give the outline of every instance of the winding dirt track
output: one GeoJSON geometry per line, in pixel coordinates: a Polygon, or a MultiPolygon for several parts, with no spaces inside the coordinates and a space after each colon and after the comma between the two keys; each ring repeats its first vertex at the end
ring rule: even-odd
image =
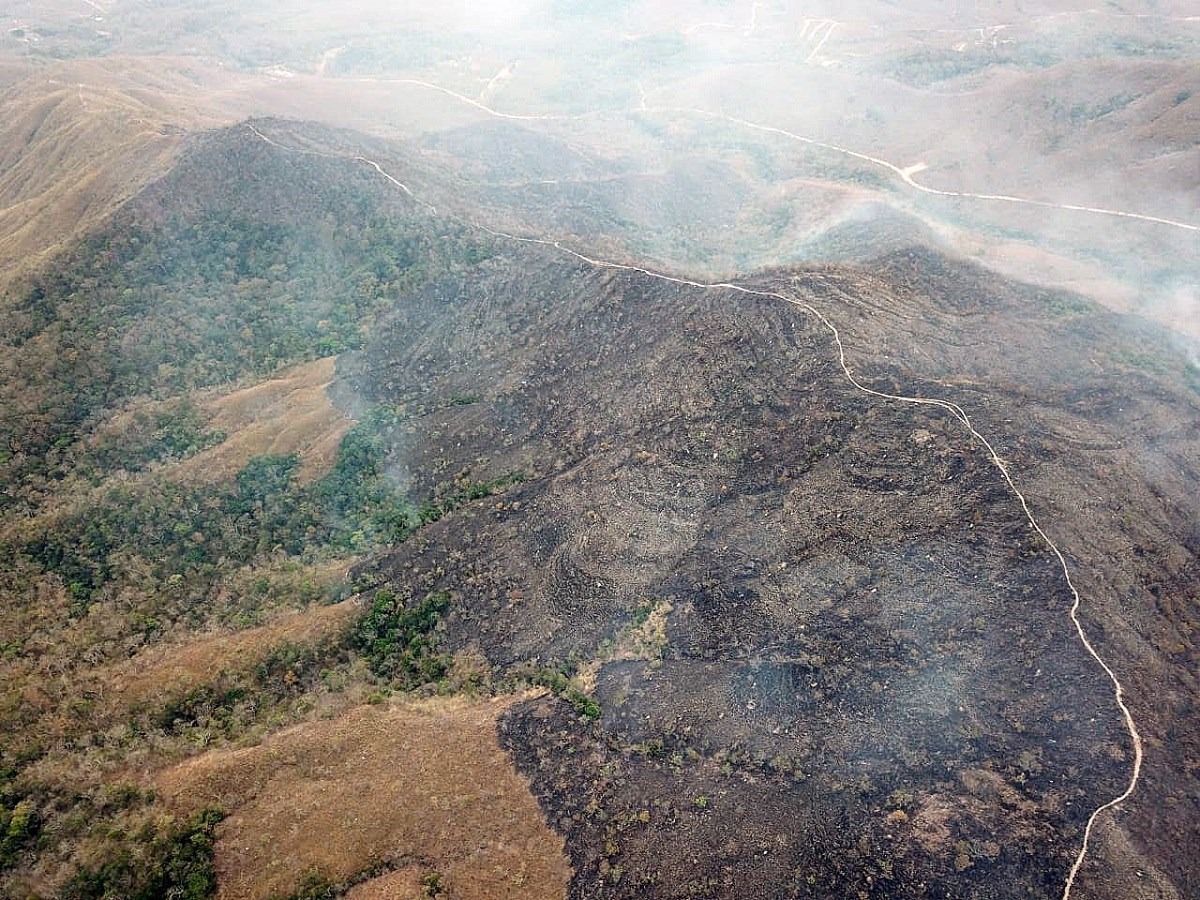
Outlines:
{"type": "MultiPolygon", "coordinates": [[[[1078,204],[1066,204],[1012,195],[951,191],[925,186],[912,177],[928,167],[921,163],[903,168],[883,158],[789,131],[775,126],[765,125],[719,112],[695,107],[647,107],[644,94],[637,108],[623,111],[632,114],[665,113],[683,114],[714,119],[764,133],[772,134],[811,146],[841,154],[885,169],[900,179],[902,183],[917,191],[928,195],[985,202],[997,202],[1134,220],[1172,227],[1191,232],[1200,232],[1200,224],[1151,215],[1078,204]]],[[[393,79],[345,79],[367,83],[383,83],[415,86],[439,92],[495,118],[513,121],[532,121],[559,122],[579,121],[604,115],[601,110],[575,114],[523,114],[505,113],[451,89],[421,79],[397,78],[393,79]]]]}
{"type": "Polygon", "coordinates": [[[884,168],[896,175],[906,184],[917,191],[932,195],[981,201],[1001,202],[1138,220],[1151,223],[1160,224],[1195,232],[1200,231],[1200,225],[1159,217],[1117,210],[1081,205],[1057,203],[1009,195],[951,191],[932,188],[918,183],[912,176],[927,168],[922,164],[902,168],[884,159],[797,134],[777,127],[763,125],[721,113],[702,109],[688,108],[677,108],[679,112],[711,117],[757,131],[774,134],[796,141],[840,153],[884,168]]]}
{"type": "MultiPolygon", "coordinates": [[[[1125,688],[1117,675],[1089,640],[1078,614],[1083,603],[1065,555],[1044,530],[993,444],[977,429],[962,406],[940,398],[908,396],[879,391],[860,381],[850,368],[840,330],[820,310],[801,298],[729,282],[700,282],[634,265],[594,258],[554,240],[519,235],[497,230],[450,212],[438,210],[387,171],[375,160],[360,156],[327,153],[286,146],[265,135],[249,121],[245,126],[265,143],[288,152],[357,162],[368,166],[424,208],[500,239],[551,248],[593,267],[637,273],[664,282],[706,290],[723,290],[745,295],[777,300],[799,308],[815,318],[831,334],[843,375],[855,389],[871,397],[898,403],[939,408],[952,415],[984,449],[1019,503],[1028,522],[1054,554],[1073,599],[1068,615],[1086,652],[1099,664],[1112,684],[1115,701],[1124,718],[1133,749],[1133,763],[1128,784],[1122,793],[1098,806],[1088,818],[1081,845],[1063,886],[1062,900],[1069,900],[1078,874],[1087,857],[1091,839],[1098,817],[1126,801],[1138,787],[1144,756],[1143,740],[1125,700],[1125,688]]],[[[911,175],[918,167],[903,170],[887,161],[766,126],[762,126],[717,113],[688,110],[838,151],[886,167],[915,188],[932,193],[976,199],[1001,199],[1047,206],[1059,205],[993,195],[956,194],[928,189],[912,181],[911,175]]],[[[545,120],[564,117],[502,114],[454,91],[416,79],[402,79],[402,83],[421,85],[441,92],[502,119],[545,120]]],[[[1104,213],[1199,231],[1199,226],[1136,214],[1082,207],[1062,206],[1058,208],[1104,213]]]]}

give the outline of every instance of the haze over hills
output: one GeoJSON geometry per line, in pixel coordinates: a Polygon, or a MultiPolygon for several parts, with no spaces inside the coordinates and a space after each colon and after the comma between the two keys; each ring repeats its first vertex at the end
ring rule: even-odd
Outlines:
{"type": "Polygon", "coordinates": [[[1197,701],[1200,337],[1200,20],[1185,3],[934,4],[542,1],[413,5],[99,1],[0,8],[0,262],[0,545],[0,894],[16,897],[978,897],[1190,898],[1200,890],[1197,701]]]}
{"type": "MultiPolygon", "coordinates": [[[[633,167],[654,172],[671,152],[718,154],[737,166],[740,147],[773,155],[774,165],[752,172],[749,187],[769,192],[757,221],[739,222],[748,243],[769,248],[757,259],[729,252],[722,236],[707,242],[702,254],[666,260],[728,272],[803,257],[805,242],[833,220],[875,215],[878,203],[925,219],[950,245],[1014,275],[1087,291],[1123,308],[1140,308],[1179,323],[1179,293],[1196,280],[1188,231],[1131,229],[1128,222],[1003,202],[960,202],[915,191],[888,169],[832,151],[678,112],[679,107],[725,113],[886,160],[901,168],[926,165],[914,178],[930,187],[1130,211],[1195,224],[1198,116],[1194,64],[1200,23],[1185,4],[1087,10],[1039,5],[1036,14],[1003,3],[926,7],[865,4],[836,11],[783,3],[747,4],[622,3],[602,14],[587,4],[451,4],[432,12],[359,6],[264,7],[120,4],[104,7],[15,9],[6,45],[19,58],[84,55],[95,61],[94,77],[76,70],[61,82],[106,80],[114,59],[179,53],[220,63],[221,73],[188,73],[207,103],[218,88],[231,119],[248,113],[281,114],[405,136],[454,120],[478,121],[483,111],[448,103],[446,94],[391,80],[416,75],[517,116],[585,116],[560,125],[573,143],[607,156],[634,152],[633,167]],[[861,190],[828,200],[812,215],[787,192],[787,185],[816,180],[835,189],[849,182],[861,190]],[[1165,272],[1146,264],[1164,245],[1185,269],[1165,272]],[[229,91],[229,70],[258,76],[229,91]]],[[[638,250],[679,251],[675,244],[638,250]]]]}

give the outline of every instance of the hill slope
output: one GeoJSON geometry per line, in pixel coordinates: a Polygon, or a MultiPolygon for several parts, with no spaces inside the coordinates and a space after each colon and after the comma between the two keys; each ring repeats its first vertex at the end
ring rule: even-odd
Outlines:
{"type": "MultiPolygon", "coordinates": [[[[279,740],[320,747],[342,733],[319,719],[372,723],[371,704],[400,722],[413,695],[466,694],[467,714],[437,713],[466,759],[496,760],[489,722],[559,838],[532,824],[514,779],[504,782],[522,833],[552,873],[560,837],[573,866],[570,896],[929,896],[1011,897],[1059,892],[1091,813],[1129,783],[1132,748],[1105,673],[1077,638],[1062,570],[982,446],[945,410],[872,398],[847,381],[828,330],[800,305],[608,267],[485,233],[417,203],[354,155],[378,155],[442,204],[459,186],[408,149],[300,123],[258,123],[293,145],[352,158],[289,152],[240,127],[191,141],[172,171],[27,280],[8,302],[6,513],[4,753],[5,889],[34,896],[162,893],[179,872],[248,883],[234,847],[258,808],[283,809],[274,795],[300,776],[249,748],[279,740]],[[194,469],[255,428],[287,428],[273,409],[217,420],[256,379],[308,380],[284,366],[340,352],[329,396],[353,420],[335,455],[300,478],[297,455],[264,454],[199,480],[194,469]],[[257,771],[264,794],[204,790],[231,818],[196,810],[189,790],[147,795],[148,786],[188,783],[181,757],[196,771],[257,771]],[[190,408],[200,388],[236,396],[190,408]]],[[[1092,897],[1134,896],[1143,874],[1166,897],[1195,887],[1194,669],[1196,510],[1196,371],[1160,330],[1122,320],[1076,296],[1021,285],[924,249],[853,265],[788,268],[748,275],[744,284],[813,304],[841,328],[851,369],[877,390],[958,401],[993,443],[1069,560],[1085,596],[1083,623],[1123,681],[1149,751],[1137,794],[1101,825],[1081,877],[1092,897]]],[[[402,835],[432,833],[476,802],[459,779],[434,800],[397,780],[396,802],[428,805],[375,859],[288,858],[294,890],[308,861],[342,893],[377,878],[471,877],[456,849],[432,858],[402,835]]],[[[352,767],[330,773],[341,810],[363,775],[352,767]]],[[[386,748],[394,738],[346,728],[346,739],[386,748]]]]}

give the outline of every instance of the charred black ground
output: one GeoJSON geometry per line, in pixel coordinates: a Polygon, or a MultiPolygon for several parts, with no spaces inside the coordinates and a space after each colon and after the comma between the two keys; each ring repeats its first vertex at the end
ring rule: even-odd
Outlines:
{"type": "MultiPolygon", "coordinates": [[[[523,470],[527,481],[497,504],[465,510],[380,562],[378,574],[410,591],[449,590],[456,602],[446,627],[453,646],[480,650],[498,676],[535,666],[585,670],[602,713],[593,724],[552,698],[531,702],[509,716],[503,738],[567,840],[576,869],[574,896],[1048,896],[1060,888],[1092,808],[1124,789],[1130,746],[1103,672],[1082,647],[1067,616],[1071,598],[1055,561],[984,454],[948,415],[864,397],[836,369],[829,335],[802,311],[785,304],[561,263],[541,254],[491,261],[468,276],[434,283],[415,295],[344,374],[371,402],[430,407],[428,396],[471,393],[480,403],[414,421],[395,443],[418,493],[435,491],[439,481],[523,470]],[[651,609],[662,611],[664,626],[653,646],[622,652],[651,609]]],[[[867,307],[883,287],[904,292],[895,270],[912,271],[907,300],[942,309],[1042,312],[1075,299],[1012,288],[993,297],[985,274],[929,255],[880,261],[883,284],[849,270],[776,274],[762,284],[867,307]]],[[[1006,394],[991,393],[979,415],[1015,445],[1026,442],[1006,394]]]]}

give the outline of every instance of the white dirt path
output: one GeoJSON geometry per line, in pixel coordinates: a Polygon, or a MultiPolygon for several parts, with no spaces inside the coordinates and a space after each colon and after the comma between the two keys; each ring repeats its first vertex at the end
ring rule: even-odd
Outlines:
{"type": "MultiPolygon", "coordinates": [[[[716,111],[692,107],[643,107],[640,102],[637,108],[625,112],[648,114],[667,112],[709,118],[838,153],[885,169],[895,175],[906,185],[916,191],[929,195],[986,202],[998,202],[1127,219],[1200,233],[1200,225],[1194,223],[1152,215],[1080,204],[1066,204],[1006,194],[951,191],[926,186],[915,180],[914,175],[929,168],[923,163],[902,167],[883,158],[774,126],[766,125],[716,111]]],[[[532,122],[579,121],[604,115],[598,111],[575,114],[525,114],[505,113],[451,89],[421,79],[400,78],[396,79],[352,79],[348,80],[416,86],[439,92],[495,118],[507,120],[532,122]]]]}

